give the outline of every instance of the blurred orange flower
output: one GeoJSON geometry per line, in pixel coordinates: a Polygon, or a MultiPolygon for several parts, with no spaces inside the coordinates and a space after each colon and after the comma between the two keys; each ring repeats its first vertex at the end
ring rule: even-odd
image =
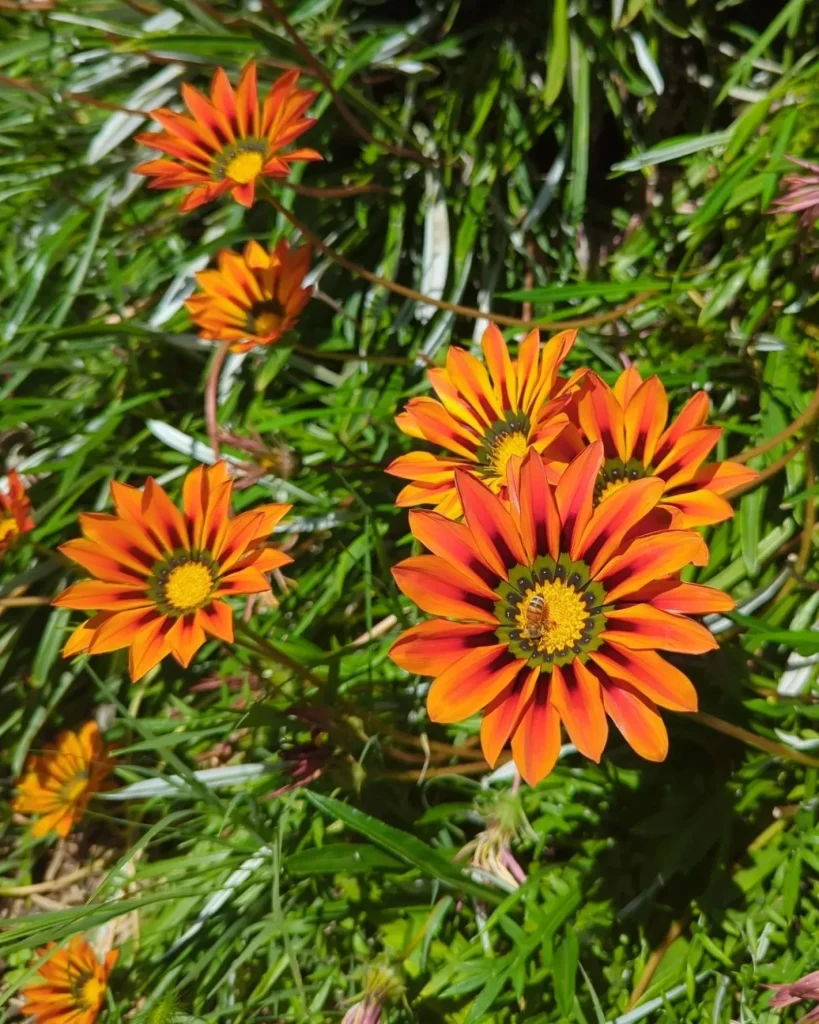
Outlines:
{"type": "Polygon", "coordinates": [[[30,757],[13,803],[14,810],[20,813],[40,815],[32,830],[34,837],[41,837],[52,831],[64,838],[74,825],[81,820],[93,795],[106,788],[105,780],[111,770],[112,763],[96,722],[90,720],[76,733],[67,730],[60,733],[55,744],[47,745],[42,752],[30,757]]]}
{"type": "Polygon", "coordinates": [[[266,503],[229,519],[233,483],[223,460],[210,468],[198,467],[184,479],[181,512],[152,477],[141,490],[115,481],[111,486],[116,515],[92,513],[79,516],[84,538],[63,543],[59,549],[97,578],[69,586],[53,603],[59,607],[97,611],[71,635],[62,653],[67,657],[82,652],[97,654],[129,647],[129,671],[134,682],[170,654],[185,668],[209,634],[226,642],[233,642],[232,608],[222,598],[270,591],[266,573],[293,561],[281,551],[264,545],[272,530],[292,506],[266,503]]]}
{"type": "Polygon", "coordinates": [[[22,1010],[23,1015],[33,1018],[39,1024],[93,1024],[103,1004],[110,974],[118,958],[117,950],[109,952],[101,964],[88,942],[81,936],[76,936],[64,948],[56,949],[56,943],[51,943],[36,952],[39,958],[53,949],[53,954],[38,970],[41,981],[23,989],[21,993],[25,1000],[22,1010]]]}
{"type": "Polygon", "coordinates": [[[755,470],[733,461],[705,462],[706,458],[719,439],[723,428],[705,425],[709,410],[709,398],[703,390],[693,396],[668,426],[669,410],[666,390],[657,375],[643,381],[636,368],[630,367],[619,377],[613,389],[594,373],[589,372],[573,395],[567,411],[573,425],[566,429],[549,452],[555,459],[569,461],[587,444],[599,440],[603,443],[604,461],[598,476],[595,497],[598,502],[631,480],[654,476],[663,480],[664,489],[656,525],[672,525],[675,529],[708,525],[733,517],[733,509],[723,495],[754,480],[758,474],[755,470]]]}
{"type": "Polygon", "coordinates": [[[404,433],[448,450],[452,455],[439,455],[417,450],[394,459],[385,472],[412,481],[400,493],[395,504],[401,507],[429,504],[446,517],[456,519],[462,512],[455,480],[455,469],[464,469],[485,482],[493,492],[505,495],[507,465],[511,456],[523,457],[530,449],[542,453],[569,423],[565,411],[572,383],[558,376],[559,368],[575,342],[576,331],[564,331],[552,338],[541,351],[539,330],[533,330],[520,345],[517,359],[511,360],[505,340],[495,325],[488,326],[481,340],[485,364],[463,349],[453,346],[447,352],[446,367],[430,369],[426,375],[441,401],[428,397],[412,398],[395,421],[404,433]]]}
{"type": "Polygon", "coordinates": [[[295,326],[300,313],[311,297],[311,290],[301,287],[310,264],[310,249],[305,246],[292,249],[284,239],[269,253],[256,241],[249,242],[241,255],[225,248],[218,254],[218,269],[199,272],[195,275],[202,290],[186,301],[186,307],[204,339],[231,342],[231,350],[237,352],[274,343],[295,326]]]}
{"type": "Polygon", "coordinates": [[[215,70],[209,99],[186,82],[182,87],[182,94],[191,118],[162,107],[151,112],[165,130],[159,133],[141,133],[136,140],[175,159],[161,158],[140,164],[134,172],[152,177],[151,187],[159,189],[194,186],[180,208],[186,212],[229,192],[237,202],[247,207],[253,206],[256,182],[262,177],[287,178],[291,162],[322,160],[321,155],[308,147],[284,152],[287,146],[311,127],[316,120],[303,116],[317,95],[314,91],[297,89],[298,71],[287,72],[273,85],[262,105],[258,101],[256,64],[252,61],[245,66],[235,93],[223,68],[215,70]]]}
{"type": "Polygon", "coordinates": [[[731,597],[710,587],[680,582],[678,573],[688,564],[704,565],[709,555],[704,540],[696,531],[669,529],[653,532],[650,515],[663,493],[663,480],[648,478],[626,484],[594,504],[595,484],[603,462],[603,445],[596,441],[573,460],[553,489],[539,454],[531,450],[522,463],[513,459],[509,476],[509,506],[469,473],[459,470],[455,476],[466,521],[457,524],[432,511],[410,512],[411,533],[433,553],[404,559],[392,572],[401,591],[435,619],[409,629],[394,643],[389,656],[406,671],[434,677],[426,705],[431,721],[455,723],[484,710],[480,736],[485,759],[493,765],[510,738],[514,760],[523,777],[533,785],[550,772],[559,754],[561,721],[579,752],[598,762],[606,745],[610,717],[633,749],[648,760],[663,760],[669,740],[657,706],[677,711],[696,711],[698,698],[690,680],[656,651],[698,654],[717,648],[712,634],[689,616],[732,609],[731,597]]]}
{"type": "Polygon", "coordinates": [[[31,505],[24,486],[16,470],[12,470],[7,474],[8,486],[8,493],[0,492],[0,557],[9,548],[18,536],[34,529],[34,522],[30,515],[31,505]]]}

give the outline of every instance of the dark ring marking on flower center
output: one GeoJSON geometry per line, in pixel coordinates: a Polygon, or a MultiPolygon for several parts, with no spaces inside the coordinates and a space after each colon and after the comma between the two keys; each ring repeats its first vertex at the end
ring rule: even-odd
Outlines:
{"type": "Polygon", "coordinates": [[[577,658],[585,662],[589,652],[600,646],[599,634],[605,623],[604,607],[606,599],[605,590],[600,584],[590,581],[589,569],[583,562],[573,562],[565,553],[555,562],[550,556],[540,556],[532,566],[516,566],[511,570],[509,580],[496,589],[497,601],[494,610],[500,622],[496,634],[500,642],[507,643],[515,656],[548,673],[554,665],[566,664],[577,658]]]}
{"type": "Polygon", "coordinates": [[[626,462],[616,459],[608,459],[604,463],[598,475],[594,490],[594,500],[595,504],[599,503],[602,499],[629,482],[642,478],[647,475],[645,468],[639,460],[633,459],[626,462]]]}
{"type": "Polygon", "coordinates": [[[520,411],[516,413],[510,411],[504,419],[495,421],[490,427],[485,430],[483,441],[476,453],[480,464],[486,475],[497,475],[499,457],[503,455],[504,446],[510,444],[514,445],[515,439],[520,438],[522,443],[520,452],[512,452],[512,454],[525,454],[526,447],[531,427],[531,420],[526,413],[520,411]]]}

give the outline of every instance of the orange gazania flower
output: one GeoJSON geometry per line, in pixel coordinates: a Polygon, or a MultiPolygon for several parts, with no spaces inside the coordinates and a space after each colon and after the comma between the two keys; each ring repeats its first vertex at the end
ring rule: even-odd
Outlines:
{"type": "Polygon", "coordinates": [[[237,202],[249,208],[253,203],[257,178],[287,178],[292,161],[313,161],[323,159],[316,151],[306,148],[283,151],[287,146],[311,127],[316,120],[303,116],[318,93],[297,88],[298,72],[288,72],[277,79],[261,106],[258,101],[256,64],[251,61],[243,70],[237,90],[233,90],[223,69],[218,67],[213,77],[210,100],[186,82],[182,87],[183,98],[192,116],[188,117],[162,107],[151,113],[165,130],[159,133],[142,133],[135,138],[142,144],[160,151],[175,159],[160,158],[140,164],[134,172],[153,177],[152,188],[194,187],[181,206],[182,211],[192,210],[230,191],[237,202]]]}
{"type": "Polygon", "coordinates": [[[34,529],[34,522],[30,515],[31,505],[24,486],[16,470],[12,470],[7,474],[8,486],[8,493],[0,492],[0,557],[8,549],[18,536],[34,529]]]}
{"type": "Polygon", "coordinates": [[[268,252],[256,241],[249,241],[242,256],[225,248],[218,254],[218,270],[205,270],[195,275],[202,290],[186,301],[186,307],[199,327],[201,337],[208,340],[231,341],[231,351],[239,352],[274,343],[294,326],[300,313],[311,297],[312,290],[301,287],[310,263],[310,249],[305,246],[291,249],[286,241],[282,239],[275,249],[268,252]]]}
{"type": "Polygon", "coordinates": [[[574,395],[568,411],[574,425],[564,432],[549,452],[560,458],[555,449],[563,448],[569,459],[588,442],[600,440],[604,447],[604,462],[598,477],[595,497],[598,501],[629,481],[652,475],[664,481],[664,492],[659,507],[665,513],[664,520],[676,529],[708,525],[730,518],[734,512],[724,495],[756,478],[756,470],[732,461],[704,463],[719,439],[723,428],[705,425],[709,409],[709,398],[702,390],[687,402],[677,418],[668,425],[668,399],[662,382],[655,375],[643,381],[636,369],[631,366],[621,375],[612,389],[594,373],[588,373],[574,395]]]}
{"type": "Polygon", "coordinates": [[[553,489],[540,456],[530,451],[517,474],[511,473],[509,506],[468,473],[458,470],[456,482],[464,508],[465,524],[454,523],[431,511],[410,512],[411,531],[432,553],[401,561],[392,571],[401,590],[425,611],[439,617],[404,632],[391,649],[391,658],[407,671],[434,676],[426,707],[433,722],[458,722],[484,709],[480,735],[485,758],[493,765],[510,736],[514,760],[526,781],[536,783],[553,768],[560,748],[560,721],[580,752],[598,762],[607,740],[609,716],[638,755],[655,761],[665,758],[669,740],[657,706],[679,711],[697,710],[697,695],[689,679],[656,652],[705,653],[718,645],[707,629],[687,616],[732,609],[732,598],[714,589],[678,581],[678,573],[687,563],[706,564],[708,547],[692,529],[651,532],[645,521],[663,494],[663,481],[649,477],[626,485],[594,505],[595,482],[603,463],[603,445],[594,442],[573,460],[553,489]]]}
{"type": "Polygon", "coordinates": [[[482,347],[486,366],[465,350],[454,346],[447,351],[446,368],[431,368],[426,375],[441,401],[426,397],[413,398],[395,421],[404,433],[430,442],[453,453],[444,457],[418,450],[396,458],[386,469],[387,473],[413,482],[403,488],[395,503],[400,507],[430,504],[451,519],[462,513],[455,481],[455,471],[461,467],[485,482],[494,491],[505,495],[507,463],[512,456],[522,457],[531,449],[542,453],[569,423],[563,411],[570,399],[569,382],[557,376],[560,366],[575,342],[576,331],[565,331],[553,337],[541,352],[539,330],[533,330],[520,345],[517,360],[511,360],[504,338],[494,324],[489,326],[482,337],[482,347]]]}
{"type": "Polygon", "coordinates": [[[270,532],[292,506],[275,503],[260,506],[228,518],[233,486],[224,460],[209,468],[198,467],[184,480],[182,512],[151,477],[142,490],[115,481],[110,484],[116,515],[90,513],[79,516],[84,538],[63,543],[59,549],[97,578],[72,585],[53,602],[59,607],[98,611],[71,635],[62,653],[67,657],[82,652],[97,654],[129,647],[129,668],[132,681],[138,680],[169,653],[185,668],[206,639],[206,633],[230,643],[233,639],[232,610],[223,597],[269,591],[269,583],[263,574],[293,561],[278,549],[264,546],[270,532]]]}
{"type": "Polygon", "coordinates": [[[81,936],[75,936],[65,947],[57,949],[54,942],[37,951],[38,958],[55,949],[48,960],[39,968],[38,975],[42,980],[21,990],[25,1001],[22,1010],[23,1015],[32,1018],[39,1024],[94,1024],[104,1002],[109,976],[118,958],[118,950],[109,951],[101,964],[88,942],[81,936]]]}
{"type": "Polygon", "coordinates": [[[89,721],[76,733],[67,730],[60,733],[55,744],[47,745],[41,753],[30,756],[13,804],[14,810],[21,813],[40,815],[32,829],[34,837],[41,837],[52,831],[61,837],[67,836],[73,826],[81,820],[93,795],[106,788],[105,780],[113,767],[96,721],[89,721]]]}

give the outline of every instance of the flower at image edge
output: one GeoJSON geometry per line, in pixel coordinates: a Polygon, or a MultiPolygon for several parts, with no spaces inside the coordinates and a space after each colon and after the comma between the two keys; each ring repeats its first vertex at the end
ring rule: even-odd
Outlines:
{"type": "Polygon", "coordinates": [[[527,782],[535,783],[553,769],[560,747],[560,722],[580,752],[598,762],[608,737],[607,715],[638,754],[654,761],[666,757],[668,737],[657,707],[683,712],[697,709],[697,695],[689,679],[659,655],[657,650],[698,655],[718,646],[710,632],[688,616],[730,610],[735,604],[729,596],[710,587],[680,582],[678,574],[685,565],[707,563],[707,546],[696,531],[669,529],[651,533],[648,518],[663,494],[663,481],[650,477],[625,485],[593,506],[595,483],[604,458],[599,441],[575,458],[552,489],[538,453],[531,453],[510,472],[510,507],[470,474],[458,471],[457,482],[466,522],[459,525],[430,510],[410,512],[411,533],[433,553],[401,561],[392,571],[400,589],[424,611],[439,617],[405,631],[389,651],[393,660],[406,671],[434,677],[426,704],[431,720],[454,724],[482,711],[481,740],[485,758],[493,765],[510,738],[514,760],[527,782]]]}
{"type": "Polygon", "coordinates": [[[60,733],[55,744],[47,745],[41,753],[30,755],[26,765],[26,771],[19,784],[13,807],[17,813],[40,815],[31,830],[35,837],[41,837],[52,831],[61,837],[67,836],[73,826],[81,820],[93,795],[107,788],[105,781],[112,767],[108,751],[95,721],[87,722],[77,733],[67,730],[60,733]]]}
{"type": "Polygon", "coordinates": [[[286,72],[272,86],[262,104],[258,101],[256,64],[251,61],[244,69],[235,93],[223,68],[218,68],[214,75],[209,99],[187,83],[182,84],[182,95],[191,118],[162,107],[151,112],[165,131],[157,133],[144,132],[136,137],[137,142],[165,153],[166,157],[139,164],[134,172],[152,177],[151,187],[160,189],[194,186],[180,208],[188,212],[230,191],[237,202],[249,208],[254,203],[256,182],[262,177],[283,178],[288,176],[291,162],[321,160],[322,156],[312,149],[304,148],[284,152],[284,148],[315,124],[315,119],[302,116],[318,94],[314,91],[297,89],[298,71],[286,72]]]}
{"type": "Polygon", "coordinates": [[[79,516],[84,537],[62,544],[59,549],[97,578],[72,585],[53,601],[58,607],[97,611],[71,635],[62,653],[67,657],[82,652],[97,654],[129,647],[129,672],[135,682],[169,654],[185,668],[209,635],[230,643],[233,639],[232,610],[223,598],[269,591],[269,584],[264,574],[293,561],[281,551],[265,545],[271,531],[292,506],[268,503],[229,517],[233,486],[224,460],[211,467],[196,467],[183,482],[181,512],[157,483],[149,477],[143,490],[113,481],[110,489],[117,514],[90,513],[79,516]]]}
{"type": "Polygon", "coordinates": [[[198,272],[196,278],[202,291],[189,298],[185,304],[203,339],[230,342],[232,352],[243,352],[255,347],[274,343],[295,326],[299,315],[311,297],[312,290],[301,287],[310,264],[310,249],[305,246],[292,249],[284,239],[269,253],[257,242],[250,241],[241,255],[230,250],[221,250],[218,256],[218,269],[198,272]]]}
{"type": "Polygon", "coordinates": [[[687,402],[676,419],[668,425],[668,399],[662,382],[655,375],[643,381],[635,367],[630,367],[619,377],[613,389],[594,373],[588,373],[572,396],[567,412],[573,424],[561,436],[561,445],[577,453],[589,442],[600,440],[604,447],[604,461],[598,476],[595,492],[596,501],[625,485],[625,481],[654,476],[663,480],[664,492],[659,507],[666,515],[656,518],[657,528],[663,521],[677,528],[705,526],[731,518],[734,512],[724,495],[753,481],[758,474],[755,470],[734,461],[704,462],[720,438],[722,427],[705,425],[710,405],[708,395],[701,390],[687,402]]]}
{"type": "Polygon", "coordinates": [[[30,515],[31,505],[24,486],[16,470],[12,470],[7,474],[8,488],[7,494],[0,490],[0,557],[20,535],[34,529],[34,522],[30,515]]]}
{"type": "Polygon", "coordinates": [[[76,936],[65,946],[58,949],[54,942],[37,951],[38,959],[53,950],[48,960],[39,968],[38,975],[41,980],[21,990],[24,1001],[21,1013],[41,1024],[93,1024],[103,1004],[110,974],[118,958],[117,950],[109,951],[101,964],[88,942],[81,936],[76,936]]]}
{"type": "Polygon", "coordinates": [[[449,347],[445,368],[431,368],[426,375],[441,401],[428,397],[412,398],[395,422],[404,433],[445,449],[452,454],[440,455],[415,450],[394,460],[385,471],[391,475],[413,481],[402,489],[395,503],[400,507],[433,504],[438,512],[454,519],[462,513],[455,481],[455,471],[463,468],[486,483],[493,491],[506,495],[506,469],[511,457],[522,457],[531,449],[544,454],[569,423],[564,411],[578,375],[569,382],[557,375],[561,365],[575,342],[577,331],[564,331],[554,337],[541,350],[539,330],[533,330],[520,345],[517,359],[511,359],[505,340],[496,326],[491,324],[483,334],[482,347],[485,364],[458,346],[449,347]]]}

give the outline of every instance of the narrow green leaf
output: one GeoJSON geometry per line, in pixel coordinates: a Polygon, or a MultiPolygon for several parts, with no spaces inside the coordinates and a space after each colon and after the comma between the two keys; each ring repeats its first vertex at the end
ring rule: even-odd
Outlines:
{"type": "Polygon", "coordinates": [[[547,75],[544,93],[544,100],[547,106],[552,106],[562,91],[568,65],[569,47],[569,28],[568,5],[567,0],[555,0],[552,15],[552,29],[547,60],[547,75]]]}

